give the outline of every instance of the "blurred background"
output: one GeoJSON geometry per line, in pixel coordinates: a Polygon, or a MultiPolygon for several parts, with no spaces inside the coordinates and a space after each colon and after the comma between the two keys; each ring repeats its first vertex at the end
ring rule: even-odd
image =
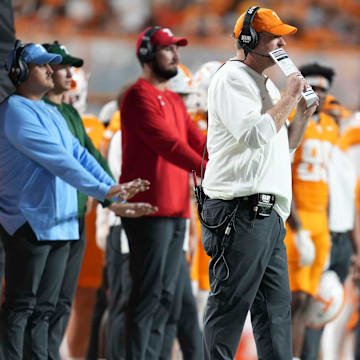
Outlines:
{"type": "MultiPolygon", "coordinates": [[[[66,45],[70,52],[85,59],[85,69],[89,75],[89,104],[88,111],[97,112],[101,105],[116,97],[117,91],[125,82],[133,80],[140,74],[140,66],[135,56],[135,45],[137,36],[147,25],[158,25],[171,28],[175,35],[188,37],[189,45],[180,51],[181,61],[194,72],[206,61],[216,60],[225,61],[234,54],[232,30],[238,16],[250,6],[255,5],[271,8],[276,11],[283,21],[299,27],[296,35],[285,38],[287,45],[286,49],[295,63],[299,66],[309,61],[315,61],[335,68],[337,74],[331,92],[347,107],[353,110],[360,108],[360,0],[263,0],[258,2],[235,0],[12,0],[15,32],[15,36],[26,42],[49,42],[57,40],[66,45]]],[[[273,67],[269,73],[281,89],[284,83],[284,79],[279,69],[273,67]]]]}

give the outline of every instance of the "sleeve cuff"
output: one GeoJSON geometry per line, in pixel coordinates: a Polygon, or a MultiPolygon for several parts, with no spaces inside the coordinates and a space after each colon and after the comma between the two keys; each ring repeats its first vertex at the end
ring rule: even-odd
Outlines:
{"type": "Polygon", "coordinates": [[[102,202],[105,200],[107,194],[112,186],[112,185],[105,184],[100,182],[98,192],[99,193],[99,197],[97,197],[98,200],[102,202]]]}

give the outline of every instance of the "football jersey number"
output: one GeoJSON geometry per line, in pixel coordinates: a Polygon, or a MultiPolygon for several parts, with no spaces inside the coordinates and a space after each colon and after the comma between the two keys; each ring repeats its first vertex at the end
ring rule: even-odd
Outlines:
{"type": "Polygon", "coordinates": [[[321,181],[328,182],[327,169],[327,163],[330,157],[330,155],[332,144],[327,141],[323,141],[316,139],[308,139],[303,142],[301,157],[301,162],[298,167],[297,172],[299,179],[306,181],[312,181],[316,182],[321,181]]]}

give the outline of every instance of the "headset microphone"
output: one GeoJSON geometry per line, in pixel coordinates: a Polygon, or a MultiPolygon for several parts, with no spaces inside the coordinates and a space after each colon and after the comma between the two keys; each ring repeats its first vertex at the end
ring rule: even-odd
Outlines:
{"type": "Polygon", "coordinates": [[[249,52],[251,52],[257,55],[264,57],[271,58],[271,56],[269,55],[259,53],[250,48],[245,45],[244,44],[244,49],[245,47],[248,49],[245,49],[249,52]]]}

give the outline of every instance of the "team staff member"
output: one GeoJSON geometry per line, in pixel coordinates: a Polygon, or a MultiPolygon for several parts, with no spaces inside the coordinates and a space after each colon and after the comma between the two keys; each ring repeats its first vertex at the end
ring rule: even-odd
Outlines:
{"type": "MultiPolygon", "coordinates": [[[[66,270],[63,281],[58,302],[54,313],[50,320],[49,331],[49,359],[60,359],[59,349],[67,326],[71,310],[71,306],[77,286],[78,279],[86,244],[85,229],[85,216],[87,199],[87,195],[79,191],[77,192],[78,202],[79,234],[79,241],[72,242],[70,246],[70,253],[67,261],[66,270]]],[[[71,56],[64,45],[55,42],[52,44],[43,44],[49,53],[61,55],[62,59],[61,64],[52,64],[54,88],[49,91],[44,99],[45,102],[57,108],[64,118],[70,131],[89,152],[107,173],[109,176],[113,177],[109,167],[106,161],[95,147],[85,131],[80,115],[72,105],[63,102],[64,94],[71,89],[71,66],[80,67],[84,64],[82,59],[71,56]]],[[[119,213],[124,207],[129,207],[129,204],[123,205],[117,203],[113,203],[108,207],[119,213]]],[[[147,204],[143,204],[145,210],[149,209],[149,214],[154,210],[147,204]]],[[[126,216],[125,211],[120,213],[126,216]]]]}
{"type": "Polygon", "coordinates": [[[138,196],[133,200],[148,202],[158,207],[159,211],[155,215],[134,219],[121,219],[129,241],[130,249],[130,269],[133,285],[126,316],[127,360],[158,359],[163,345],[164,328],[171,310],[177,278],[181,262],[186,218],[189,218],[190,201],[189,186],[189,172],[194,169],[199,172],[205,139],[188,115],[184,104],[180,96],[167,89],[167,81],[177,74],[177,66],[179,58],[178,47],[188,44],[185,38],[174,37],[171,30],[157,27],[147,29],[138,36],[136,52],[143,69],[142,75],[124,96],[121,108],[122,140],[123,158],[121,180],[124,181],[135,176],[144,176],[155,185],[150,192],[138,196]]]}
{"type": "MultiPolygon", "coordinates": [[[[79,241],[72,242],[70,246],[70,253],[67,262],[66,269],[62,285],[58,302],[54,313],[50,319],[49,330],[49,359],[60,359],[59,349],[67,326],[76,289],[86,243],[85,230],[85,218],[87,195],[79,191],[77,192],[78,204],[79,232],[79,241]]],[[[71,89],[71,67],[82,67],[83,63],[82,59],[71,56],[65,47],[56,42],[52,44],[42,44],[48,52],[61,55],[62,59],[61,63],[51,65],[53,72],[52,76],[54,83],[54,88],[49,91],[44,99],[45,102],[57,108],[64,118],[70,131],[98,162],[109,175],[113,177],[109,168],[105,160],[99,153],[86,133],[80,117],[75,108],[71,105],[63,102],[64,94],[71,89]]]]}
{"type": "Polygon", "coordinates": [[[286,252],[283,240],[285,234],[284,223],[290,211],[291,197],[291,173],[290,150],[296,148],[301,140],[308,121],[316,106],[307,109],[303,100],[299,101],[300,94],[306,87],[305,81],[295,74],[288,77],[285,90],[282,96],[268,77],[262,72],[274,64],[268,53],[285,45],[284,35],[294,34],[297,29],[283,23],[274,11],[264,8],[252,7],[239,17],[234,29],[237,49],[236,56],[217,71],[210,85],[208,99],[208,147],[209,159],[204,180],[204,191],[207,196],[203,208],[203,218],[210,226],[225,222],[224,226],[215,230],[202,227],[204,248],[211,257],[209,272],[211,289],[204,318],[205,359],[232,359],[235,355],[247,313],[250,309],[258,355],[260,359],[292,360],[290,297],[286,252]],[[288,128],[287,119],[294,107],[297,107],[297,116],[288,128]]]}
{"type": "Polygon", "coordinates": [[[13,50],[9,53],[7,64],[9,75],[16,88],[16,93],[9,97],[0,107],[0,232],[6,254],[6,266],[5,270],[6,288],[3,319],[6,324],[6,333],[2,337],[5,341],[5,358],[9,360],[22,359],[25,330],[29,320],[31,324],[31,359],[48,359],[48,322],[55,308],[64,274],[69,250],[69,241],[77,240],[79,236],[77,209],[76,188],[102,201],[120,195],[127,197],[138,191],[139,187],[127,188],[122,185],[117,185],[70,133],[61,114],[41,100],[45,93],[53,88],[52,71],[49,63],[60,63],[62,59],[61,55],[50,54],[39,44],[23,44],[17,41],[13,50]]]}

